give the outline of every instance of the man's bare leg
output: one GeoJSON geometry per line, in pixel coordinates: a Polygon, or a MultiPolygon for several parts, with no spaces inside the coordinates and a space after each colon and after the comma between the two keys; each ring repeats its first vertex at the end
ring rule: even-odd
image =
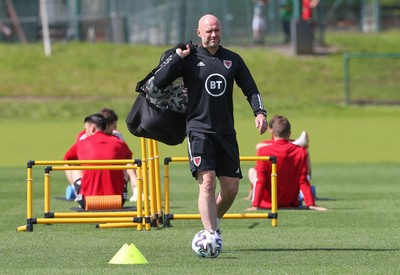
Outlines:
{"type": "Polygon", "coordinates": [[[204,171],[198,173],[199,190],[198,203],[198,207],[204,229],[211,230],[216,230],[217,226],[217,208],[215,196],[216,186],[216,180],[215,171],[204,171]]]}

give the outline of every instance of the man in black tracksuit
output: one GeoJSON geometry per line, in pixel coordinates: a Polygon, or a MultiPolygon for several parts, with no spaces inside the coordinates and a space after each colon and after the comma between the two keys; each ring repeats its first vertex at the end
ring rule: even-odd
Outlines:
{"type": "Polygon", "coordinates": [[[234,126],[233,109],[233,89],[234,81],[241,88],[252,108],[255,116],[255,124],[261,135],[267,130],[266,111],[254,80],[243,60],[239,55],[220,46],[221,27],[218,18],[212,15],[205,15],[199,21],[197,32],[202,41],[202,45],[197,47],[189,45],[182,49],[178,48],[175,53],[169,56],[155,73],[154,84],[163,89],[179,76],[183,76],[184,84],[188,91],[187,124],[188,149],[192,174],[199,181],[199,188],[198,207],[204,229],[218,231],[219,221],[228,210],[232,204],[238,191],[239,179],[243,177],[240,169],[239,152],[234,126]],[[216,198],[216,177],[219,178],[221,190],[216,198]]]}

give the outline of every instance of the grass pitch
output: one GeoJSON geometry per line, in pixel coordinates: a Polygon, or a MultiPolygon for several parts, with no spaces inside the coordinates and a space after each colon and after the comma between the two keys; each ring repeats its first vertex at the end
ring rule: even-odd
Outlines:
{"type": "MultiPolygon", "coordinates": [[[[74,224],[34,225],[33,232],[15,232],[16,227],[25,224],[26,208],[24,173],[18,168],[0,168],[1,195],[2,199],[0,203],[1,214],[0,235],[2,242],[0,264],[2,274],[119,274],[124,273],[135,274],[247,274],[394,274],[398,272],[398,259],[400,255],[400,238],[398,231],[400,224],[398,198],[400,194],[396,180],[400,175],[399,165],[377,164],[342,164],[315,165],[313,182],[317,187],[317,203],[328,208],[328,212],[318,212],[303,210],[279,210],[278,227],[271,227],[270,220],[253,219],[233,220],[224,220],[222,224],[224,247],[223,252],[217,259],[201,259],[191,252],[191,241],[195,233],[201,229],[200,220],[171,220],[172,227],[166,228],[161,226],[150,231],[138,231],[134,229],[98,229],[92,224],[74,224]],[[113,265],[107,264],[125,243],[134,244],[150,263],[142,265],[113,265]]],[[[171,213],[196,213],[197,183],[190,177],[186,164],[171,167],[171,213]]],[[[55,199],[64,194],[65,182],[63,175],[53,172],[51,190],[51,210],[55,212],[69,211],[76,203],[55,199]]],[[[36,167],[34,174],[34,217],[43,217],[43,170],[36,167]]],[[[247,180],[242,180],[239,196],[229,213],[243,213],[249,202],[242,199],[247,193],[249,186],[247,180]]]]}
{"type": "MultiPolygon", "coordinates": [[[[246,61],[262,92],[270,114],[284,114],[292,123],[294,137],[303,129],[309,131],[311,142],[310,152],[313,163],[313,182],[317,187],[317,203],[330,209],[326,212],[279,210],[278,227],[272,229],[270,220],[226,220],[222,222],[224,252],[216,259],[201,259],[192,254],[190,244],[195,233],[202,228],[199,220],[185,221],[173,220],[171,228],[154,228],[149,232],[132,229],[96,229],[93,224],[67,225],[34,225],[34,232],[17,232],[15,228],[26,223],[26,161],[60,159],[72,143],[77,132],[81,130],[83,117],[105,106],[115,109],[120,117],[119,125],[135,156],[139,156],[137,139],[129,136],[123,122],[135,95],[132,91],[136,83],[152,69],[164,48],[136,45],[118,45],[54,44],[52,59],[43,57],[42,45],[0,45],[2,51],[0,97],[0,123],[2,130],[0,168],[0,274],[267,274],[397,274],[400,247],[399,190],[398,186],[400,155],[397,150],[400,131],[398,126],[399,106],[343,106],[342,57],[343,52],[398,52],[399,31],[376,34],[326,34],[327,44],[338,46],[339,52],[323,57],[295,57],[285,56],[266,48],[236,48],[246,61]],[[133,243],[150,263],[145,265],[109,265],[109,261],[125,243],[133,243]]],[[[172,166],[171,213],[196,213],[197,183],[190,177],[187,164],[172,166]]],[[[240,148],[242,155],[254,155],[254,144],[267,136],[257,136],[248,104],[238,92],[235,102],[235,118],[240,148]]],[[[51,187],[51,211],[67,212],[76,204],[55,198],[64,195],[66,182],[62,173],[53,172],[51,187]]],[[[367,64],[362,69],[367,75],[374,75],[374,87],[380,87],[378,96],[391,100],[399,100],[387,91],[384,84],[397,79],[367,64]]],[[[43,217],[43,168],[34,167],[34,217],[43,217]]],[[[250,202],[241,199],[247,195],[249,184],[245,178],[241,183],[240,193],[229,213],[242,213],[250,202]]],[[[186,149],[183,145],[170,148],[161,145],[160,156],[186,156],[186,149]]],[[[391,63],[384,67],[397,74],[398,69],[391,63]]]]}

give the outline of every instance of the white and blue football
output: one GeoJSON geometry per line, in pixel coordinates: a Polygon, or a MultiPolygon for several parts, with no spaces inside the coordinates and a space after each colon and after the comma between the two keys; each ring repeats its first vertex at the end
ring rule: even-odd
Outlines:
{"type": "Polygon", "coordinates": [[[210,230],[200,230],[194,237],[192,241],[192,249],[196,255],[206,258],[214,258],[218,257],[222,249],[222,240],[218,233],[216,231],[210,230]]]}

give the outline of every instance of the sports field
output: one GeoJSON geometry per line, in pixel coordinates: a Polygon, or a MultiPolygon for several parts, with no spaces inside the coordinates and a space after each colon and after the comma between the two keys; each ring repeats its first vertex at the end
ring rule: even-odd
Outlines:
{"type": "MultiPolygon", "coordinates": [[[[226,220],[222,222],[223,253],[216,259],[200,259],[192,253],[190,243],[195,233],[201,229],[200,220],[173,220],[170,228],[159,227],[147,232],[130,229],[97,229],[94,224],[34,225],[33,232],[16,232],[17,227],[26,224],[26,161],[31,160],[59,160],[73,142],[76,134],[83,126],[82,120],[85,115],[98,111],[103,106],[115,109],[120,117],[119,127],[135,155],[140,156],[137,138],[129,135],[123,122],[135,95],[133,91],[135,84],[155,65],[159,55],[165,48],[133,45],[115,45],[55,44],[52,58],[45,59],[40,45],[0,45],[0,51],[5,53],[0,66],[1,77],[0,92],[0,123],[2,130],[0,149],[0,219],[0,274],[9,274],[269,274],[397,274],[399,269],[400,247],[399,190],[400,166],[400,153],[398,146],[400,107],[396,105],[343,105],[342,53],[347,52],[397,52],[400,35],[397,31],[374,35],[350,34],[327,34],[327,43],[338,50],[326,56],[302,57],[288,56],[267,48],[235,48],[247,62],[261,90],[270,114],[285,114],[292,123],[294,137],[304,130],[309,131],[311,157],[313,164],[313,183],[317,188],[317,204],[328,208],[327,213],[302,210],[279,210],[278,227],[271,227],[271,220],[226,220]],[[113,265],[108,263],[124,244],[134,244],[147,260],[149,264],[113,265]]],[[[197,184],[190,176],[186,164],[173,164],[171,168],[171,213],[196,213],[197,184]]],[[[254,144],[264,138],[257,134],[250,109],[238,90],[236,96],[236,125],[242,155],[254,155],[254,144]]],[[[363,72],[369,80],[375,79],[379,97],[395,102],[400,99],[386,88],[388,83],[400,79],[398,63],[385,61],[390,72],[365,65],[363,72]]],[[[63,197],[66,183],[62,172],[52,172],[51,191],[51,210],[58,212],[70,211],[76,204],[56,198],[63,197]]],[[[34,217],[43,217],[43,167],[34,167],[34,217]]],[[[250,203],[242,198],[246,196],[249,186],[248,180],[244,177],[238,197],[229,213],[243,213],[250,203]]],[[[160,146],[160,157],[187,155],[185,144],[174,147],[160,146]]],[[[250,167],[252,163],[243,163],[243,171],[250,167]]]]}

